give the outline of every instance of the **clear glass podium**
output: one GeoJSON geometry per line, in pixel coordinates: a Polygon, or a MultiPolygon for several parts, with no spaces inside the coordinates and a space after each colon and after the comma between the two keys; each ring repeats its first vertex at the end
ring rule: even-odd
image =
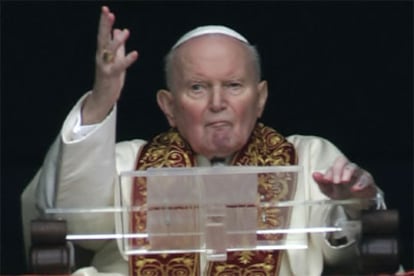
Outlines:
{"type": "Polygon", "coordinates": [[[164,168],[125,172],[120,173],[116,194],[115,205],[90,208],[86,205],[68,209],[49,209],[45,212],[60,217],[83,215],[99,215],[112,212],[115,218],[116,231],[111,233],[100,232],[100,228],[93,233],[67,233],[67,240],[117,239],[123,254],[127,256],[137,254],[158,254],[198,252],[204,254],[208,261],[226,261],[227,252],[250,250],[299,250],[308,248],[307,234],[314,233],[340,232],[345,227],[358,227],[358,222],[328,226],[320,224],[308,223],[307,219],[312,212],[334,205],[361,204],[355,200],[309,200],[309,187],[304,187],[301,180],[302,175],[300,166],[250,167],[219,166],[215,167],[181,168],[164,168]]]}

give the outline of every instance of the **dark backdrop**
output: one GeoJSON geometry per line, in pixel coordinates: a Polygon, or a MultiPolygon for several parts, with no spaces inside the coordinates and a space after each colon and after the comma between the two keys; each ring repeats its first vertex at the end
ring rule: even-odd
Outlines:
{"type": "MultiPolygon", "coordinates": [[[[270,95],[263,121],[286,135],[297,133],[322,136],[332,141],[354,161],[370,171],[385,192],[389,208],[398,209],[401,215],[402,259],[407,268],[413,269],[413,147],[412,30],[412,1],[315,2],[311,1],[299,2],[106,2],[117,15],[116,27],[129,27],[131,34],[128,49],[139,49],[140,59],[129,71],[125,88],[119,104],[118,141],[138,137],[147,138],[167,127],[166,121],[156,105],[154,93],[164,86],[162,67],[163,56],[181,34],[198,25],[209,24],[225,24],[239,31],[258,47],[262,55],[264,76],[270,83],[270,95]]],[[[1,2],[1,273],[24,273],[19,202],[19,195],[40,165],[47,149],[58,133],[65,116],[78,98],[92,86],[96,32],[101,2],[1,2]]]]}

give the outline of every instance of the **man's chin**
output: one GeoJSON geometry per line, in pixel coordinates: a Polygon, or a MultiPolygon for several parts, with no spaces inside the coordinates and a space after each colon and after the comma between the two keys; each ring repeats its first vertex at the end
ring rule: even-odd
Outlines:
{"type": "Polygon", "coordinates": [[[227,137],[222,136],[220,140],[219,137],[210,137],[211,139],[204,140],[204,145],[199,143],[198,142],[199,147],[192,148],[199,154],[209,159],[214,158],[226,158],[232,155],[240,149],[244,145],[236,144],[232,140],[227,137]]]}
{"type": "Polygon", "coordinates": [[[215,147],[214,149],[210,149],[203,154],[206,158],[210,159],[215,158],[226,158],[233,155],[238,149],[237,149],[234,147],[221,147],[219,148],[215,147]]]}

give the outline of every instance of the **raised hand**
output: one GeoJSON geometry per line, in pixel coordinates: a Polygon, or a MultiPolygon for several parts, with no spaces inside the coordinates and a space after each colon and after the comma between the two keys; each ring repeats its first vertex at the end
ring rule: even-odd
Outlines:
{"type": "Polygon", "coordinates": [[[108,7],[103,6],[101,12],[100,20],[98,29],[97,44],[97,48],[95,60],[95,79],[92,92],[85,101],[82,110],[82,125],[98,123],[102,121],[113,107],[117,101],[124,85],[126,71],[129,66],[137,60],[139,52],[135,51],[125,54],[125,44],[130,34],[128,29],[113,29],[115,19],[115,15],[110,11],[108,7]]]}

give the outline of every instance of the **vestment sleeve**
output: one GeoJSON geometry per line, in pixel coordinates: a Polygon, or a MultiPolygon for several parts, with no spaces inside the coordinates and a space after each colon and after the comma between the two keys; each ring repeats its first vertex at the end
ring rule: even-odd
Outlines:
{"type": "MultiPolygon", "coordinates": [[[[80,139],[73,139],[73,130],[79,117],[82,102],[87,95],[81,98],[68,115],[63,125],[61,132],[49,150],[41,168],[22,194],[22,213],[26,244],[28,244],[30,219],[38,217],[44,208],[54,207],[59,208],[87,208],[113,206],[114,192],[114,185],[116,178],[115,151],[115,129],[116,113],[113,109],[104,121],[80,139]]],[[[90,234],[95,233],[98,228],[104,233],[111,233],[114,229],[114,219],[112,214],[108,213],[101,214],[65,215],[60,216],[68,221],[68,233],[90,234]]],[[[95,250],[101,246],[100,242],[85,242],[84,247],[95,250]]]]}
{"type": "MultiPolygon", "coordinates": [[[[313,200],[320,200],[329,199],[320,190],[316,182],[313,180],[312,173],[316,171],[324,173],[334,162],[340,156],[344,155],[337,147],[327,140],[319,137],[309,136],[294,135],[287,138],[294,144],[298,154],[299,164],[303,169],[303,178],[302,182],[305,187],[306,198],[313,200]]],[[[323,260],[323,265],[339,265],[356,257],[358,253],[357,242],[357,237],[352,233],[348,233],[349,235],[347,243],[337,246],[333,246],[326,238],[326,234],[310,234],[310,240],[309,251],[312,251],[309,261],[316,257],[318,262],[323,260]],[[316,256],[321,255],[321,257],[316,256]]],[[[315,226],[333,226],[337,220],[348,220],[342,206],[315,206],[309,211],[308,224],[315,226]]]]}

